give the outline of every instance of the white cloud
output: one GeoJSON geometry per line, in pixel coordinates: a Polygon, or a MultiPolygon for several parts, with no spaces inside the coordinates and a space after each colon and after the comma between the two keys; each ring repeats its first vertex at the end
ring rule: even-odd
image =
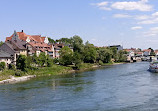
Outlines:
{"type": "Polygon", "coordinates": [[[116,2],[111,5],[112,8],[122,10],[132,10],[147,11],[151,11],[153,9],[151,5],[145,4],[149,1],[145,0],[140,0],[142,1],[134,2],[116,2]]]}
{"type": "Polygon", "coordinates": [[[137,23],[139,24],[157,24],[158,22],[158,18],[153,18],[152,19],[144,20],[137,23]]]}
{"type": "Polygon", "coordinates": [[[114,14],[113,17],[116,18],[128,18],[133,17],[127,14],[114,14]]]}
{"type": "Polygon", "coordinates": [[[98,9],[105,10],[113,10],[111,8],[105,7],[101,7],[98,9]]]}
{"type": "Polygon", "coordinates": [[[142,29],[142,27],[140,26],[134,26],[136,27],[131,27],[131,30],[135,30],[142,29]]]}
{"type": "Polygon", "coordinates": [[[98,9],[105,10],[111,10],[110,6],[109,8],[108,5],[109,3],[106,1],[98,3],[93,3],[90,5],[94,5],[98,7],[100,8],[98,9]]]}
{"type": "Polygon", "coordinates": [[[154,17],[158,17],[158,12],[156,12],[151,15],[154,17]]]}
{"type": "Polygon", "coordinates": [[[147,36],[158,36],[158,27],[152,27],[152,29],[151,27],[149,31],[144,33],[146,37],[147,36]]]}
{"type": "Polygon", "coordinates": [[[126,10],[131,10],[146,11],[150,11],[154,8],[150,5],[146,3],[148,3],[148,0],[140,0],[136,2],[134,1],[126,2],[128,1],[122,2],[108,2],[106,1],[98,3],[94,3],[91,5],[94,5],[98,7],[100,8],[98,9],[107,10],[112,10],[113,7],[113,9],[126,10]]]}
{"type": "Polygon", "coordinates": [[[107,6],[108,4],[109,3],[105,1],[105,2],[96,3],[95,5],[99,7],[103,6],[107,6]]]}
{"type": "Polygon", "coordinates": [[[145,20],[151,18],[150,16],[146,15],[139,15],[135,17],[135,19],[140,20],[145,20]]]}

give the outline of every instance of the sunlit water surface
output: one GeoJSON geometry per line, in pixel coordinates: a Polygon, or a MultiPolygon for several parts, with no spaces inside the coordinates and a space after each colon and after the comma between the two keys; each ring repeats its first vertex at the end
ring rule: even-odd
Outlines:
{"type": "Polygon", "coordinates": [[[151,73],[147,71],[149,64],[148,62],[137,62],[139,63],[125,64],[119,65],[109,66],[96,70],[80,73],[59,76],[43,77],[32,79],[32,80],[16,84],[0,85],[0,111],[158,111],[158,74],[154,73],[151,73]]]}

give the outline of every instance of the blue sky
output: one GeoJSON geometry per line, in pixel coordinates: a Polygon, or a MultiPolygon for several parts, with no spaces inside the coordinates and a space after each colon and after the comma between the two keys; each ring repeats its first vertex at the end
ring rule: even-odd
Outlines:
{"type": "Polygon", "coordinates": [[[104,46],[111,45],[120,44],[124,46],[124,48],[137,47],[145,49],[151,47],[158,50],[158,7],[155,5],[158,4],[158,0],[0,0],[0,41],[4,41],[6,37],[11,35],[15,31],[13,30],[19,31],[24,30],[25,33],[31,35],[36,34],[40,34],[44,36],[48,36],[54,39],[58,39],[62,37],[71,37],[74,35],[78,35],[82,37],[84,41],[89,41],[97,46],[104,46]]]}

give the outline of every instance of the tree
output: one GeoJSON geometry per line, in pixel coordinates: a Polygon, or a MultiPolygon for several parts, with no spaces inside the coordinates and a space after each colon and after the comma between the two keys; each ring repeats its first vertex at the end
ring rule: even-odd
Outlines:
{"type": "Polygon", "coordinates": [[[47,58],[46,63],[47,67],[51,67],[53,64],[53,59],[49,57],[51,56],[47,55],[46,58],[47,58]]]}
{"type": "Polygon", "coordinates": [[[76,68],[79,69],[80,66],[83,61],[81,59],[81,54],[77,53],[79,52],[74,52],[73,55],[73,63],[74,63],[76,68]]]}
{"type": "Polygon", "coordinates": [[[125,55],[126,53],[126,51],[120,50],[118,54],[119,59],[118,62],[125,62],[127,59],[125,55]]]}
{"type": "Polygon", "coordinates": [[[93,44],[91,44],[87,41],[84,48],[84,54],[83,52],[84,56],[84,62],[89,63],[94,63],[96,60],[96,49],[93,44]]]}
{"type": "Polygon", "coordinates": [[[46,59],[46,54],[43,52],[41,52],[38,58],[38,65],[42,67],[45,65],[47,60],[46,59]]]}
{"type": "Polygon", "coordinates": [[[60,56],[59,63],[62,65],[66,65],[64,66],[68,65],[71,65],[73,60],[73,53],[71,49],[68,47],[67,46],[63,47],[59,52],[60,56]]]}
{"type": "Polygon", "coordinates": [[[67,44],[71,44],[71,39],[67,38],[62,38],[56,41],[61,42],[67,44]]]}
{"type": "Polygon", "coordinates": [[[4,45],[3,44],[2,40],[0,43],[0,46],[4,45]]]}
{"type": "Polygon", "coordinates": [[[97,61],[101,60],[103,63],[110,63],[111,62],[112,54],[113,54],[111,50],[107,48],[99,48],[99,50],[97,50],[97,61]]]}
{"type": "Polygon", "coordinates": [[[54,39],[52,39],[49,37],[48,36],[49,43],[56,43],[54,39]]]}
{"type": "Polygon", "coordinates": [[[71,38],[71,43],[73,47],[73,51],[76,52],[82,53],[83,51],[83,45],[84,47],[83,42],[83,40],[81,39],[82,38],[76,35],[72,37],[71,38]]]}
{"type": "Polygon", "coordinates": [[[19,55],[19,56],[16,61],[17,70],[18,69],[19,69],[23,71],[25,71],[25,70],[27,67],[26,56],[24,55],[19,55]]]}
{"type": "Polygon", "coordinates": [[[118,61],[118,53],[116,52],[118,52],[116,47],[111,47],[113,48],[110,48],[112,52],[112,58],[116,61],[118,61]]]}
{"type": "Polygon", "coordinates": [[[148,48],[151,50],[150,54],[151,56],[155,56],[156,55],[153,49],[152,48],[148,48]]]}
{"type": "Polygon", "coordinates": [[[5,62],[0,62],[0,70],[4,70],[6,66],[5,62]]]}

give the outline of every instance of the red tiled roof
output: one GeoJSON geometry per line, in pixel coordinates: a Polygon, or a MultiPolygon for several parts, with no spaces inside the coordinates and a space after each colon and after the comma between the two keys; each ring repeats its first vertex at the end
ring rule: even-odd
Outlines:
{"type": "MultiPolygon", "coordinates": [[[[26,41],[27,37],[29,37],[29,39],[34,41],[42,43],[43,41],[44,43],[45,37],[41,37],[41,35],[28,35],[23,32],[17,32],[18,36],[20,40],[26,41]]],[[[9,41],[12,39],[13,35],[12,33],[11,37],[6,37],[6,41],[10,40],[9,41]]]]}

